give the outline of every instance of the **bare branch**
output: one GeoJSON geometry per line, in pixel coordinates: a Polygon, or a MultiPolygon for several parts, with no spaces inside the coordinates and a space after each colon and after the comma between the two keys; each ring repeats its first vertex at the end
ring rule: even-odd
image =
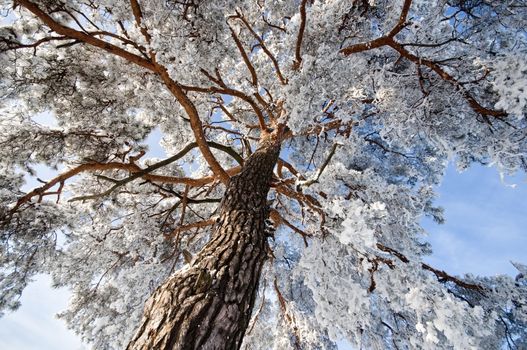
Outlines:
{"type": "Polygon", "coordinates": [[[249,23],[246,19],[241,13],[237,13],[237,15],[232,17],[233,18],[240,19],[255,38],[264,52],[270,59],[272,62],[277,76],[282,85],[286,85],[287,81],[282,74],[277,60],[275,56],[270,52],[262,38],[257,34],[249,23]]]}
{"type": "Polygon", "coordinates": [[[137,0],[130,0],[130,2],[132,10],[137,26],[139,27],[142,34],[145,38],[146,42],[149,43],[151,42],[151,37],[146,28],[142,23],[142,20],[143,16],[141,8],[137,0]]]}
{"type": "MultiPolygon", "coordinates": [[[[425,270],[433,272],[436,276],[440,282],[452,282],[457,285],[464,288],[477,291],[483,295],[484,288],[480,285],[468,283],[448,274],[444,271],[436,269],[425,263],[421,263],[421,267],[425,270]]],[[[378,243],[377,246],[380,250],[391,254],[397,257],[401,262],[405,263],[409,263],[410,261],[406,256],[394,249],[378,243]]]]}
{"type": "Polygon", "coordinates": [[[243,60],[249,71],[251,75],[252,81],[252,85],[257,87],[258,83],[258,79],[257,74],[254,67],[251,62],[241,42],[236,34],[233,29],[229,26],[229,28],[231,32],[231,36],[232,36],[241,55],[243,60]]]}
{"type": "Polygon", "coordinates": [[[315,183],[317,183],[320,177],[334,155],[339,144],[338,143],[334,143],[332,147],[328,156],[318,171],[316,172],[314,177],[310,179],[298,182],[297,185],[299,188],[304,187],[308,187],[315,183]]]}
{"type": "Polygon", "coordinates": [[[105,51],[123,58],[147,69],[151,71],[156,71],[155,67],[152,62],[146,59],[129,52],[105,41],[98,39],[93,36],[62,25],[56,21],[32,2],[27,0],[18,0],[17,3],[28,10],[36,16],[50,28],[57,33],[80,41],[102,49],[105,51]]]}
{"type": "Polygon", "coordinates": [[[214,225],[217,221],[213,218],[209,219],[200,221],[184,225],[180,225],[173,230],[173,231],[166,235],[164,236],[168,239],[172,238],[178,235],[182,232],[190,230],[196,228],[201,228],[214,225]]]}
{"type": "MultiPolygon", "coordinates": [[[[181,158],[191,150],[197,146],[197,142],[193,142],[182,148],[184,149],[175,155],[139,171],[136,172],[132,175],[124,179],[115,182],[112,187],[102,193],[77,197],[69,200],[70,202],[74,201],[94,199],[107,196],[120,187],[139,178],[147,178],[144,176],[181,158]]],[[[223,151],[233,156],[237,160],[240,165],[243,164],[243,159],[230,147],[212,142],[207,142],[208,145],[223,151]]],[[[188,186],[192,186],[190,181],[183,182],[188,186]]]]}
{"type": "Polygon", "coordinates": [[[293,65],[293,69],[296,70],[300,68],[302,61],[301,52],[301,48],[305,30],[307,18],[306,14],[306,10],[307,0],[302,0],[300,7],[300,24],[295,47],[295,59],[293,65]]]}

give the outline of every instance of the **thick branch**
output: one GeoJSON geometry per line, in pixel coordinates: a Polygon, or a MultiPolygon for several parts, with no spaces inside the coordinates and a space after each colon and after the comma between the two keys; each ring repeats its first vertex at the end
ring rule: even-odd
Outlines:
{"type": "Polygon", "coordinates": [[[130,0],[130,2],[133,14],[137,25],[140,29],[141,32],[145,38],[146,42],[149,44],[151,40],[151,37],[147,29],[143,26],[142,21],[143,16],[141,8],[137,0],[130,0]]]}
{"type": "Polygon", "coordinates": [[[80,41],[102,49],[105,51],[123,58],[147,69],[151,71],[155,71],[155,67],[153,63],[146,59],[131,53],[105,41],[98,39],[90,35],[62,25],[54,20],[53,18],[43,11],[35,4],[27,0],[17,0],[17,3],[24,7],[36,16],[51,29],[57,33],[80,41]]]}
{"type": "Polygon", "coordinates": [[[60,34],[73,38],[102,49],[110,53],[126,59],[131,62],[139,65],[157,73],[167,87],[183,107],[190,118],[190,122],[196,141],[201,152],[215,175],[219,177],[222,183],[226,184],[229,180],[229,176],[218,162],[208,147],[204,134],[202,124],[196,108],[178,83],[171,79],[165,67],[145,59],[104,41],[79,31],[64,26],[57,22],[31,1],[21,0],[17,2],[39,18],[54,31],[60,34]]]}
{"type": "Polygon", "coordinates": [[[198,146],[203,156],[211,168],[214,174],[218,176],[222,183],[227,184],[230,177],[221,166],[212,153],[207,143],[203,130],[203,126],[197,110],[195,106],[185,93],[180,85],[170,77],[166,69],[166,68],[155,63],[155,69],[160,75],[165,84],[185,110],[190,119],[190,123],[198,146]]]}
{"type": "MultiPolygon", "coordinates": [[[[110,193],[118,187],[122,186],[136,179],[141,178],[151,181],[163,183],[180,184],[184,184],[196,187],[205,185],[214,181],[214,176],[208,176],[197,179],[182,177],[177,177],[149,174],[152,172],[181,158],[197,145],[196,141],[189,144],[181,151],[175,155],[141,170],[138,165],[131,163],[120,163],[116,162],[102,163],[89,163],[80,165],[63,173],[49,181],[42,186],[34,189],[19,199],[12,210],[10,211],[12,215],[20,206],[29,201],[36,196],[41,196],[47,194],[47,191],[58,184],[62,184],[67,180],[83,172],[94,171],[117,170],[127,170],[133,174],[129,177],[115,182],[111,189],[101,194],[88,196],[83,196],[88,198],[77,197],[83,199],[87,199],[104,196],[110,193]]],[[[243,160],[236,152],[229,147],[215,143],[209,142],[210,146],[226,152],[230,155],[242,166],[243,160]]],[[[241,167],[239,166],[227,170],[228,175],[232,175],[238,173],[241,167]]]]}

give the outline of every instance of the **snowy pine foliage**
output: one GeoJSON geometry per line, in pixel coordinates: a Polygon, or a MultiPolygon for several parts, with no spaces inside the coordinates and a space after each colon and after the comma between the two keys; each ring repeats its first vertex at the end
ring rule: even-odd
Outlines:
{"type": "Polygon", "coordinates": [[[1,0],[0,68],[0,310],[16,309],[22,290],[38,272],[51,274],[56,285],[71,288],[74,298],[61,317],[95,349],[124,349],[137,328],[146,299],[168,276],[185,267],[207,241],[227,177],[238,173],[240,164],[255,150],[268,125],[287,126],[269,198],[274,232],[269,231],[269,254],[243,347],[247,349],[334,349],[341,338],[362,349],[524,349],[527,345],[527,280],[525,262],[517,262],[518,277],[455,277],[421,262],[430,251],[418,221],[426,214],[441,222],[442,210],[434,206],[433,186],[439,182],[449,161],[455,160],[461,170],[476,162],[495,165],[503,174],[527,170],[527,35],[527,3],[523,0],[333,0],[175,1],[1,0]],[[29,192],[21,191],[26,176],[38,176],[34,169],[42,163],[58,173],[29,192]],[[158,128],[168,160],[147,158],[145,138],[158,128]],[[57,119],[54,126],[36,123],[34,117],[42,113],[57,119]]]}

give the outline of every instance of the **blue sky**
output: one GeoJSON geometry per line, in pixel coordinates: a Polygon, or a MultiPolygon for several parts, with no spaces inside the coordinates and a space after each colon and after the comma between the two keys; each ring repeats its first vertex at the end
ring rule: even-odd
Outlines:
{"type": "MultiPolygon", "coordinates": [[[[446,224],[439,225],[425,218],[422,223],[429,233],[428,239],[432,244],[435,253],[426,259],[432,265],[453,274],[471,273],[485,275],[508,274],[514,276],[516,272],[510,261],[516,261],[527,263],[527,202],[527,184],[525,174],[501,179],[496,169],[479,166],[474,166],[463,173],[457,173],[453,167],[448,168],[444,181],[438,188],[439,197],[436,203],[445,208],[446,224]]],[[[22,297],[22,306],[17,312],[9,314],[0,319],[0,350],[77,350],[84,349],[78,337],[66,328],[64,323],[53,316],[66,307],[69,297],[67,290],[54,290],[50,288],[50,278],[41,275],[35,282],[27,288],[22,297]]],[[[149,155],[161,157],[162,150],[153,139],[159,139],[159,133],[155,132],[147,142],[152,146],[149,155]]]]}
{"type": "MultiPolygon", "coordinates": [[[[527,263],[527,183],[523,174],[501,180],[496,169],[474,166],[466,172],[458,174],[453,167],[449,168],[442,184],[438,189],[440,196],[436,203],[445,208],[446,224],[438,225],[426,219],[422,223],[429,233],[428,239],[432,244],[434,254],[426,259],[432,266],[443,269],[452,274],[472,273],[483,275],[509,274],[513,276],[517,273],[509,261],[516,261],[527,263]],[[515,189],[511,185],[516,184],[515,189]]],[[[26,290],[22,297],[22,306],[18,311],[7,315],[0,319],[0,350],[75,350],[84,349],[78,337],[66,329],[65,324],[53,316],[66,307],[69,297],[68,291],[64,289],[50,289],[50,278],[40,275],[26,290]]],[[[154,142],[148,142],[151,146],[151,155],[162,157],[161,148],[154,142]]],[[[0,18],[0,25],[6,24],[8,19],[0,18]]],[[[43,178],[50,174],[45,172],[38,175],[43,178]]],[[[159,131],[150,137],[159,137],[159,131]]]]}
{"type": "Polygon", "coordinates": [[[429,233],[428,241],[432,243],[434,254],[426,259],[431,265],[444,269],[453,274],[461,275],[468,272],[481,275],[507,274],[515,276],[517,272],[509,261],[527,262],[527,189],[526,174],[521,174],[501,179],[497,169],[475,165],[463,173],[458,173],[453,166],[448,168],[444,181],[438,189],[439,197],[436,203],[445,208],[446,224],[439,225],[427,219],[423,220],[423,225],[429,233]]]}

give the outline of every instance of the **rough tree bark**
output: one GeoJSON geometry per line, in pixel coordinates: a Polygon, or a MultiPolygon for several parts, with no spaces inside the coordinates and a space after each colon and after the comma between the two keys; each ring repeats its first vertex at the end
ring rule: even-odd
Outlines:
{"type": "Polygon", "coordinates": [[[196,257],[188,267],[172,276],[154,292],[145,305],[144,314],[138,330],[127,348],[128,350],[177,349],[239,349],[252,312],[262,266],[267,256],[265,221],[269,214],[266,201],[272,178],[273,168],[277,161],[280,148],[280,139],[275,135],[269,135],[260,144],[258,149],[248,158],[239,174],[231,178],[219,208],[219,217],[213,229],[210,241],[196,257]]]}

